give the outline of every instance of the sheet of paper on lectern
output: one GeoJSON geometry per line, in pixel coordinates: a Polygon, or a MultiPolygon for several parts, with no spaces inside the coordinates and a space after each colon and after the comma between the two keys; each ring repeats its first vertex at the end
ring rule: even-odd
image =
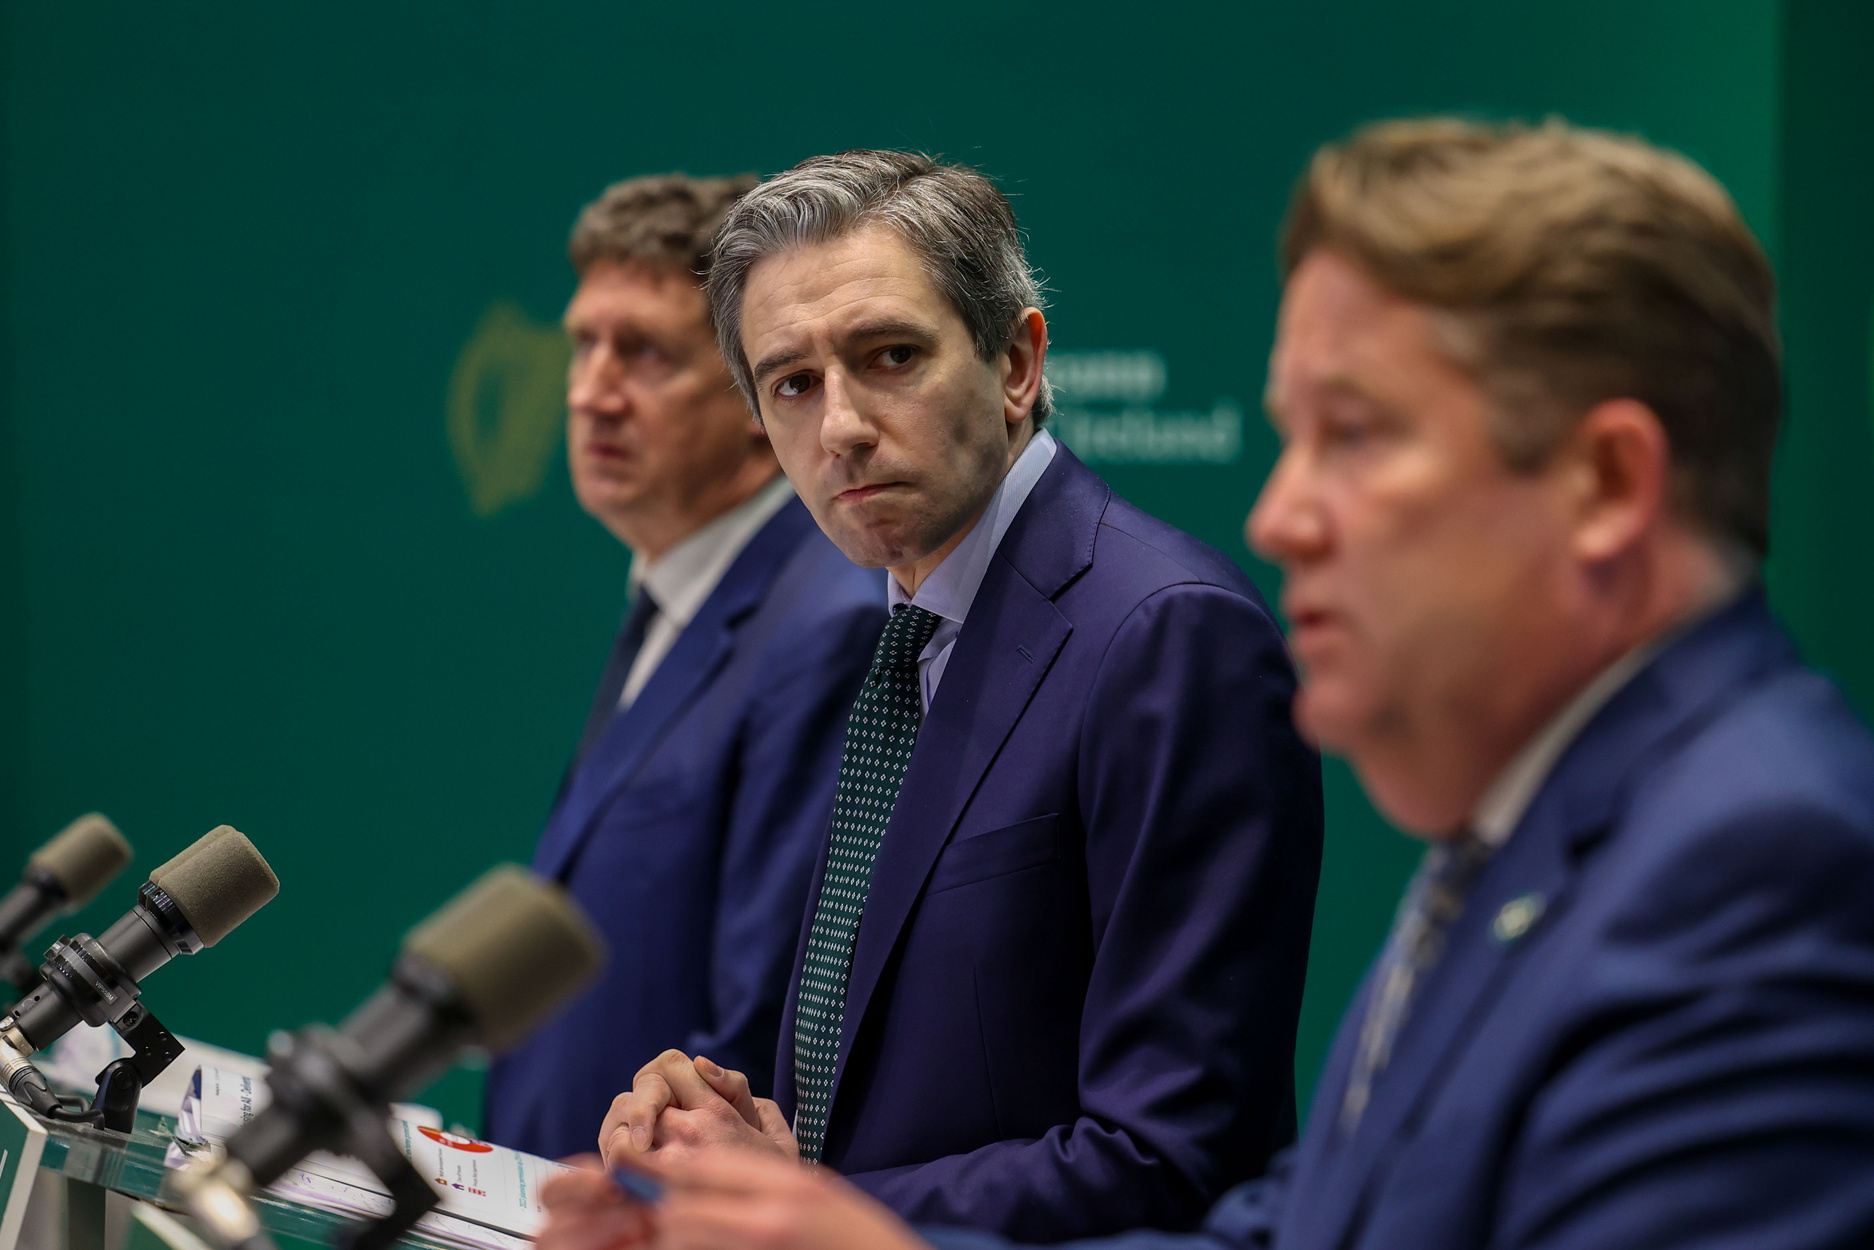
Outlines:
{"type": "MultiPolygon", "coordinates": [[[[442,1130],[439,1123],[424,1123],[404,1115],[387,1120],[388,1134],[441,1196],[440,1205],[419,1224],[424,1232],[476,1250],[523,1250],[545,1217],[538,1195],[542,1181],[565,1168],[558,1163],[442,1130]]],[[[269,1188],[278,1196],[316,1208],[355,1217],[374,1217],[388,1213],[392,1204],[382,1184],[358,1160],[317,1151],[269,1188]]],[[[220,1143],[265,1107],[270,1097],[266,1084],[250,1075],[205,1068],[198,1070],[183,1101],[175,1136],[190,1147],[220,1143]]]]}

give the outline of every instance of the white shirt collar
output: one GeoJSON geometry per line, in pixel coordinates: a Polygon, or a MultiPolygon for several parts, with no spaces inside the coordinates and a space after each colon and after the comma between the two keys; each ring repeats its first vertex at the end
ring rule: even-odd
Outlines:
{"type": "Polygon", "coordinates": [[[1470,827],[1490,847],[1501,847],[1514,831],[1561,756],[1593,717],[1667,646],[1733,600],[1736,595],[1728,595],[1652,639],[1636,647],[1615,660],[1591,681],[1514,756],[1483,794],[1473,810],[1470,827]]]}
{"type": "Polygon", "coordinates": [[[888,608],[908,602],[959,625],[965,619],[994,554],[1012,522],[1055,455],[1058,445],[1046,428],[1036,432],[1004,478],[970,532],[921,583],[915,596],[906,596],[895,577],[887,575],[888,608]]]}
{"type": "Polygon", "coordinates": [[[658,612],[679,630],[689,623],[750,539],[794,494],[786,475],[781,474],[738,506],[712,520],[670,548],[654,562],[634,561],[629,575],[632,591],[647,588],[658,606],[658,612]]]}

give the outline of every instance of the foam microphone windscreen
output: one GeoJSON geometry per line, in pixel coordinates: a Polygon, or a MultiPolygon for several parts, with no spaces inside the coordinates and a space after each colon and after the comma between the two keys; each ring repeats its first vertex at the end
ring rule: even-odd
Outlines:
{"type": "Polygon", "coordinates": [[[484,874],[477,882],[408,934],[402,948],[443,972],[474,1020],[482,1045],[499,1052],[521,1041],[548,1015],[594,978],[606,961],[603,941],[578,905],[561,888],[514,865],[501,865],[484,874]]]}
{"type": "Polygon", "coordinates": [[[111,821],[97,813],[90,813],[75,820],[32,855],[30,861],[58,882],[73,907],[87,905],[132,858],[132,848],[111,821]]]}
{"type": "Polygon", "coordinates": [[[263,857],[244,835],[225,824],[213,830],[150,874],[150,881],[165,891],[205,946],[210,948],[278,894],[279,881],[263,857]]]}

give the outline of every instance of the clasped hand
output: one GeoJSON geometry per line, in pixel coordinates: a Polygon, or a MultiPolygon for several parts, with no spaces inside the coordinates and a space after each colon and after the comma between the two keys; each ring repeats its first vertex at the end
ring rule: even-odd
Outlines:
{"type": "Polygon", "coordinates": [[[798,1161],[799,1147],[775,1101],[753,1097],[744,1073],[725,1069],[700,1055],[694,1059],[675,1049],[666,1051],[638,1071],[630,1091],[617,1096],[600,1129],[599,1148],[608,1168],[655,1150],[666,1156],[685,1157],[702,1150],[726,1147],[752,1149],[798,1161]]]}
{"type": "Polygon", "coordinates": [[[744,1075],[672,1049],[638,1071],[631,1091],[616,1098],[599,1134],[605,1168],[587,1158],[546,1182],[541,1193],[548,1217],[537,1238],[537,1250],[930,1250],[884,1207],[828,1171],[800,1166],[798,1146],[773,1100],[753,1098],[744,1075]],[[608,1173],[621,1166],[653,1176],[663,1187],[663,1199],[650,1206],[626,1195],[608,1173]]]}

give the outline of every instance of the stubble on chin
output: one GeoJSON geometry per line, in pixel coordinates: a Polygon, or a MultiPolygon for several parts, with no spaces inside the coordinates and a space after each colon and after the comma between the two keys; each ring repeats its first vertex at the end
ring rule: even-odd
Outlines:
{"type": "Polygon", "coordinates": [[[931,526],[918,526],[915,518],[889,518],[866,524],[834,502],[829,505],[830,524],[827,517],[821,518],[823,531],[848,559],[861,567],[870,568],[902,567],[913,563],[941,545],[942,537],[931,541],[926,531],[931,526]]]}
{"type": "Polygon", "coordinates": [[[880,568],[897,567],[912,563],[919,557],[915,554],[908,554],[909,545],[882,532],[845,524],[839,524],[832,527],[822,526],[832,541],[850,561],[863,568],[880,568]]]}

